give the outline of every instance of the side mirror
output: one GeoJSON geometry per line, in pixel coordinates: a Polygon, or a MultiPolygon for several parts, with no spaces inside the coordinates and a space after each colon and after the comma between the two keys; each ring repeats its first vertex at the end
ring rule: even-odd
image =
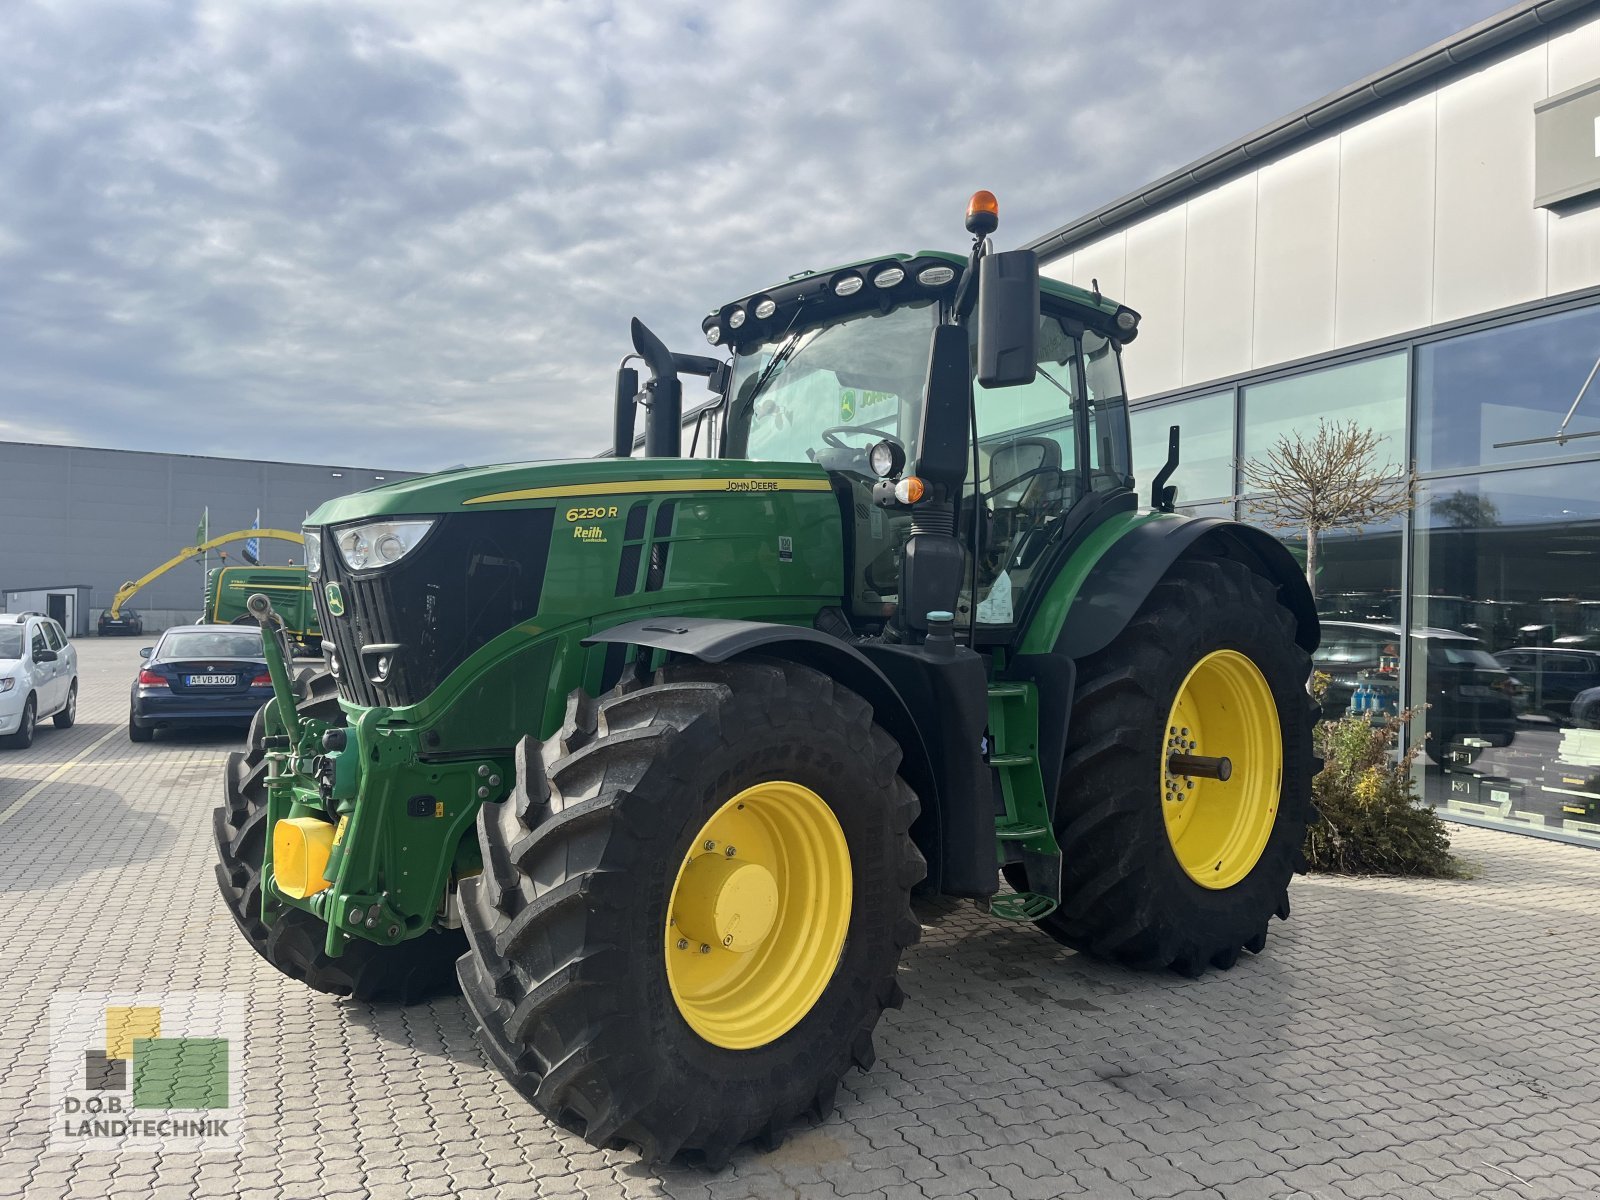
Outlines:
{"type": "Polygon", "coordinates": [[[45,649],[36,651],[34,655],[34,662],[41,663],[54,662],[58,660],[58,655],[56,651],[51,649],[45,649]]]}
{"type": "Polygon", "coordinates": [[[969,432],[971,396],[967,333],[960,326],[940,325],[933,332],[914,473],[929,483],[943,486],[953,496],[965,481],[970,453],[969,432]]]}
{"type": "Polygon", "coordinates": [[[1037,345],[1040,310],[1038,261],[1036,253],[1025,249],[989,254],[979,260],[978,333],[977,383],[988,389],[1032,383],[1036,376],[1037,345]]]}
{"type": "Polygon", "coordinates": [[[154,647],[149,646],[139,648],[138,654],[141,659],[147,659],[152,655],[154,647]]]}

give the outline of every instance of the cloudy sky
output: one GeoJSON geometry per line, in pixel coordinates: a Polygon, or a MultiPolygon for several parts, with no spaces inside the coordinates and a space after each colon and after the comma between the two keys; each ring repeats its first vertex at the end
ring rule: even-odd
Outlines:
{"type": "Polygon", "coordinates": [[[1001,246],[1026,240],[1503,7],[1501,0],[1185,0],[985,4],[964,0],[687,4],[669,0],[503,3],[6,0],[0,7],[0,438],[424,470],[457,463],[590,454],[608,441],[610,378],[636,314],[681,350],[702,350],[698,319],[709,308],[797,271],[890,251],[962,246],[964,200],[978,186],[1001,196],[1001,246]]]}

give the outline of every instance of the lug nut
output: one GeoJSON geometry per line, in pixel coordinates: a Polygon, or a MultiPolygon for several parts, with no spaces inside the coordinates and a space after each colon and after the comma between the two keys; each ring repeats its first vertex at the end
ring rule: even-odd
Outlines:
{"type": "Polygon", "coordinates": [[[368,916],[364,923],[365,927],[370,928],[376,928],[378,921],[376,916],[368,916]]]}
{"type": "Polygon", "coordinates": [[[349,923],[360,924],[365,916],[365,910],[361,907],[354,907],[350,910],[349,917],[349,923]]]}
{"type": "Polygon", "coordinates": [[[488,782],[491,787],[496,787],[500,785],[501,781],[501,777],[497,774],[493,774],[488,777],[488,782]]]}
{"type": "Polygon", "coordinates": [[[490,767],[486,764],[480,764],[477,770],[478,775],[481,777],[487,777],[490,773],[490,767]]]}
{"type": "Polygon", "coordinates": [[[707,839],[702,846],[704,850],[709,852],[715,850],[717,844],[712,840],[707,839]]]}
{"type": "Polygon", "coordinates": [[[679,938],[676,943],[677,949],[682,950],[687,949],[689,944],[686,938],[679,938]]]}
{"type": "Polygon", "coordinates": [[[700,954],[708,954],[710,950],[709,944],[702,944],[699,949],[700,954]]]}
{"type": "Polygon", "coordinates": [[[477,790],[477,796],[481,799],[486,799],[490,794],[490,789],[486,786],[480,786],[477,790]]]}
{"type": "Polygon", "coordinates": [[[724,852],[727,857],[734,857],[736,853],[736,847],[730,845],[725,848],[724,852]]]}

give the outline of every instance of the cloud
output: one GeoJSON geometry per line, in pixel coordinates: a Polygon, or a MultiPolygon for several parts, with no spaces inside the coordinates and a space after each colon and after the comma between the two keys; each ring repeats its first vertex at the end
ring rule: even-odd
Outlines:
{"type": "Polygon", "coordinates": [[[709,8],[669,0],[514,4],[394,0],[344,4],[112,1],[8,6],[0,65],[0,436],[260,458],[358,461],[392,469],[592,453],[608,441],[610,377],[637,314],[674,345],[694,351],[705,310],[796,271],[896,250],[961,246],[964,199],[980,185],[1001,195],[1003,245],[1024,241],[1494,10],[1498,3],[1233,3],[974,6],[959,0],[865,4],[790,2],[709,8]]]}

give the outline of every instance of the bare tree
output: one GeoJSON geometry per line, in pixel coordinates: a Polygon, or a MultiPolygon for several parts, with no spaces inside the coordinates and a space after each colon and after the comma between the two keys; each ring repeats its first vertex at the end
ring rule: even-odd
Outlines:
{"type": "Polygon", "coordinates": [[[1298,430],[1278,437],[1264,458],[1241,463],[1241,482],[1255,512],[1274,528],[1302,528],[1306,536],[1306,578],[1315,596],[1319,538],[1325,530],[1350,529],[1356,532],[1409,510],[1415,502],[1416,480],[1414,473],[1377,460],[1381,436],[1352,422],[1333,422],[1320,418],[1315,433],[1307,436],[1298,430]]]}

